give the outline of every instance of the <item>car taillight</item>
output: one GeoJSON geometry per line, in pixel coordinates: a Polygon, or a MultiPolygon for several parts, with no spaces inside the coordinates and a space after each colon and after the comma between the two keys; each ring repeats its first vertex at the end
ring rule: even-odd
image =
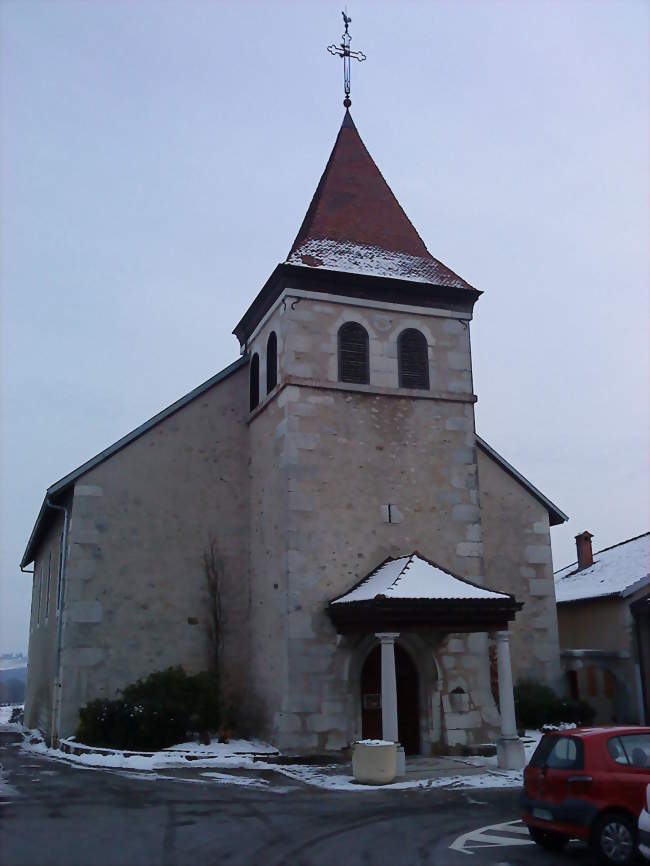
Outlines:
{"type": "Polygon", "coordinates": [[[568,777],[568,784],[572,793],[575,794],[585,794],[588,792],[593,781],[593,777],[586,775],[576,775],[568,777]]]}

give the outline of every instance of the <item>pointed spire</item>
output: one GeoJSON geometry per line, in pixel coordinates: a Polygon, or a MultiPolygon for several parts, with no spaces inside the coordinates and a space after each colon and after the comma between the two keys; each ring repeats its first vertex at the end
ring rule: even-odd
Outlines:
{"type": "Polygon", "coordinates": [[[348,110],[346,110],[333,150],[297,236],[287,259],[288,263],[430,283],[446,286],[471,289],[469,284],[432,256],[398,202],[364,145],[348,110]]]}

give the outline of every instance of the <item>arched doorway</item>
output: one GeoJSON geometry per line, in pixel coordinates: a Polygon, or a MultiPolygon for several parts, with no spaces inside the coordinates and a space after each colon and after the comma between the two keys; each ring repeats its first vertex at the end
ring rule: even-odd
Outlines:
{"type": "MultiPolygon", "coordinates": [[[[418,673],[410,655],[397,643],[395,649],[398,713],[398,733],[399,739],[407,754],[418,754],[420,750],[419,696],[418,673]]],[[[362,724],[362,735],[364,739],[382,739],[381,687],[381,650],[378,644],[370,651],[363,665],[361,676],[362,724]]]]}

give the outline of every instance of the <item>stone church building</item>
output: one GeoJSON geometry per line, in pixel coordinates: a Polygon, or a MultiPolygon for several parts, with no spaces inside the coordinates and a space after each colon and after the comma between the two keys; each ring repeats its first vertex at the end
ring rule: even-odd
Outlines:
{"type": "Polygon", "coordinates": [[[241,356],[225,369],[49,488],[21,562],[34,567],[25,722],[54,739],[74,733],[79,707],[95,697],[114,697],[119,689],[148,673],[176,664],[193,673],[209,666],[209,605],[203,558],[212,548],[219,566],[223,615],[221,677],[227,698],[258,719],[259,734],[283,750],[322,752],[342,749],[359,737],[389,736],[413,753],[516,737],[512,715],[512,681],[531,676],[558,687],[561,679],[550,531],[567,516],[476,434],[470,336],[473,308],[481,293],[431,255],[374,164],[347,110],[333,151],[287,259],[276,267],[235,328],[241,356]]]}

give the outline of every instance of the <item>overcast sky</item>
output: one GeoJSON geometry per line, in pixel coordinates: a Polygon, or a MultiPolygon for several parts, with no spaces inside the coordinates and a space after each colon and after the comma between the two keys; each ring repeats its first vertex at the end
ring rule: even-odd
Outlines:
{"type": "MultiPolygon", "coordinates": [[[[276,264],[285,258],[325,164],[342,119],[342,69],[324,49],[342,35],[338,2],[2,2],[1,214],[2,346],[2,494],[0,584],[0,652],[27,649],[31,578],[17,568],[47,486],[238,357],[232,328],[276,264]]],[[[478,432],[572,518],[552,532],[556,569],[575,559],[574,534],[589,528],[598,549],[650,529],[648,445],[648,11],[647,0],[534,2],[383,2],[359,0],[350,4],[352,47],[366,52],[368,60],[352,68],[352,114],[365,143],[433,255],[483,291],[472,327],[478,432]]]]}

